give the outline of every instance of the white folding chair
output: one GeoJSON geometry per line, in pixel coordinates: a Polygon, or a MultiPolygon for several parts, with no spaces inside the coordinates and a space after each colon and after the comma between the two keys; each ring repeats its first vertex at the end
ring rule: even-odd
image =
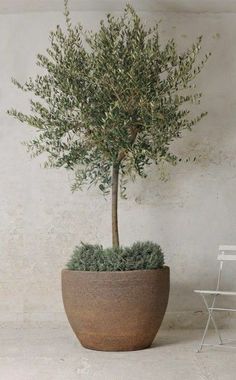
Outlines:
{"type": "MultiPolygon", "coordinates": [[[[232,291],[226,291],[220,290],[220,282],[221,282],[223,266],[224,262],[236,261],[236,245],[220,245],[219,248],[219,253],[217,258],[220,262],[216,290],[195,290],[194,292],[199,294],[202,296],[203,300],[208,312],[208,317],[206,325],[201,342],[198,348],[197,352],[201,351],[203,346],[211,346],[222,347],[227,342],[222,339],[221,335],[217,326],[213,315],[214,311],[229,311],[236,312],[236,309],[232,308],[215,307],[216,299],[219,296],[236,296],[236,292],[232,291]],[[219,340],[219,344],[210,344],[204,343],[209,326],[211,321],[212,321],[215,330],[219,340]],[[212,302],[210,303],[207,302],[206,296],[212,296],[212,302]]],[[[236,348],[236,346],[231,346],[227,345],[227,347],[236,348]]]]}

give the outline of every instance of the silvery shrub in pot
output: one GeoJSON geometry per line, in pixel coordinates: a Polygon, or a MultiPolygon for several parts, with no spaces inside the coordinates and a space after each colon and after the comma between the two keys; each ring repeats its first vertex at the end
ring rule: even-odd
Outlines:
{"type": "Polygon", "coordinates": [[[66,31],[59,26],[50,35],[50,45],[45,54],[37,54],[37,65],[43,69],[42,73],[22,84],[13,78],[14,84],[20,89],[33,95],[30,115],[11,109],[8,114],[36,129],[36,137],[27,143],[28,149],[34,157],[46,152],[48,158],[45,165],[56,168],[63,167],[74,172],[73,191],[94,184],[108,197],[111,191],[112,207],[112,248],[105,249],[98,245],[82,244],[76,248],[66,270],[62,270],[62,289],[64,305],[70,324],[82,344],[86,347],[101,350],[128,350],[144,348],[150,346],[160,326],[167,306],[169,290],[169,268],[165,266],[162,250],[157,244],[150,242],[137,242],[131,247],[120,247],[118,221],[118,189],[124,195],[127,178],[137,176],[146,177],[146,169],[153,163],[157,165],[168,162],[174,165],[180,160],[171,150],[172,141],[182,137],[183,132],[189,130],[205,116],[205,112],[195,117],[190,116],[191,104],[199,104],[202,95],[194,90],[194,81],[211,54],[198,58],[201,47],[201,37],[186,51],[178,54],[175,42],[172,38],[164,46],[160,40],[158,26],[146,29],[133,7],[127,5],[121,17],[116,18],[109,13],[97,32],[86,32],[80,24],[73,26],[65,0],[66,31]]]}

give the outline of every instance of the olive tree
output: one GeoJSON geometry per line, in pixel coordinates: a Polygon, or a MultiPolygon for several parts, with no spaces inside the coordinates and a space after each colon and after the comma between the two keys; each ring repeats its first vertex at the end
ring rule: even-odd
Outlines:
{"type": "Polygon", "coordinates": [[[171,151],[171,143],[175,138],[180,138],[185,130],[191,130],[194,125],[207,114],[202,113],[195,117],[190,115],[192,103],[200,104],[201,93],[195,91],[195,79],[202,69],[210,54],[199,56],[201,45],[201,37],[186,51],[178,54],[175,41],[171,38],[165,45],[160,42],[158,25],[147,29],[133,8],[127,5],[122,16],[117,18],[109,14],[101,21],[98,32],[85,31],[80,24],[72,24],[66,1],[65,2],[66,29],[57,26],[50,34],[50,45],[45,54],[37,54],[37,65],[41,68],[40,73],[34,78],[29,78],[24,85],[13,79],[13,81],[21,90],[32,93],[31,112],[27,114],[12,109],[7,113],[36,129],[36,137],[26,144],[34,157],[43,153],[47,154],[46,166],[61,167],[74,171],[74,182],[71,190],[79,189],[84,185],[98,185],[101,191],[106,194],[111,190],[112,196],[112,237],[113,247],[119,246],[118,220],[117,212],[119,184],[129,177],[137,174],[142,177],[146,176],[145,169],[152,163],[159,165],[163,160],[175,164],[178,159],[171,151]]]}

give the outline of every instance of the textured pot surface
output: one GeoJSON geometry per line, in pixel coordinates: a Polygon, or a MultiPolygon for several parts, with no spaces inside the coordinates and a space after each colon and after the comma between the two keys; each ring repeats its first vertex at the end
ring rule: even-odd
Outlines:
{"type": "Polygon", "coordinates": [[[149,347],[152,343],[161,324],[167,307],[169,292],[169,267],[164,267],[163,269],[116,272],[89,272],[65,270],[62,271],[62,293],[65,310],[72,329],[84,347],[97,350],[112,351],[122,351],[135,350],[149,347]]]}

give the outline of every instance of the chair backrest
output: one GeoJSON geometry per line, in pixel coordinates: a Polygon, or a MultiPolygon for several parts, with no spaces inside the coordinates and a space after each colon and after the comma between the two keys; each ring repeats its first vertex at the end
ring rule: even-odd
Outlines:
{"type": "Polygon", "coordinates": [[[222,275],[223,263],[226,261],[230,262],[231,261],[236,261],[236,245],[220,245],[219,248],[219,253],[216,259],[220,261],[220,266],[218,276],[217,285],[216,290],[219,290],[220,286],[221,276],[222,275]]]}
{"type": "Polygon", "coordinates": [[[219,253],[217,259],[220,261],[236,261],[236,245],[220,245],[219,248],[219,253]]]}

